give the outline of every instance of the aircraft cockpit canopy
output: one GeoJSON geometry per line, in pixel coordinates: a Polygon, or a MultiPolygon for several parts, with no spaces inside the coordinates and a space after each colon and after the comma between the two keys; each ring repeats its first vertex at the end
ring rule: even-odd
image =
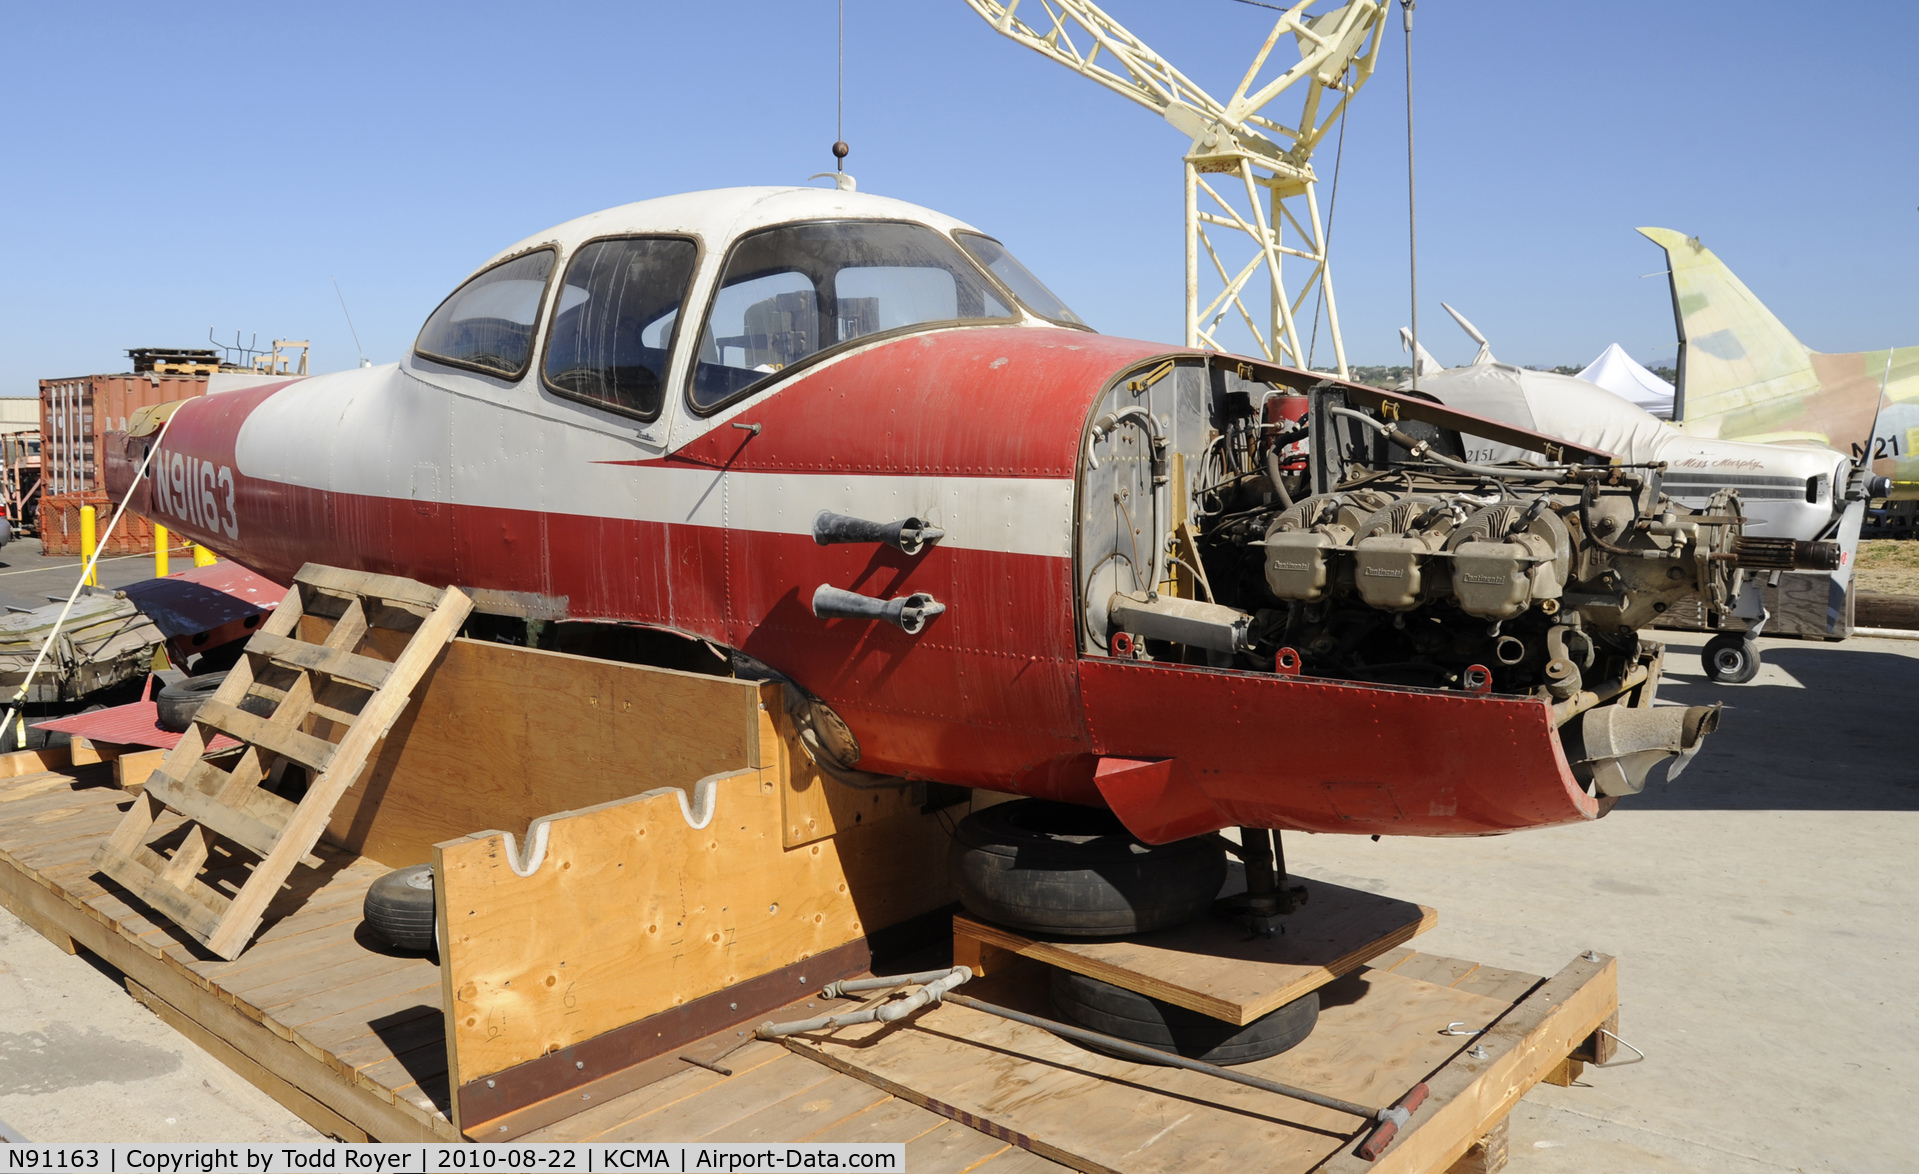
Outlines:
{"type": "MultiPolygon", "coordinates": [[[[660,232],[675,219],[615,218],[626,208],[574,222],[586,230],[568,240],[571,223],[525,245],[467,280],[432,313],[415,345],[419,357],[508,380],[522,379],[534,365],[540,318],[548,319],[539,380],[551,393],[639,419],[655,420],[664,408],[675,347],[681,348],[686,407],[705,417],[759,390],[783,372],[862,339],[947,326],[1022,322],[1090,329],[997,240],[948,220],[944,228],[900,216],[913,207],[888,199],[863,216],[845,211],[744,225],[722,234],[698,222],[660,232]]],[[[778,192],[773,200],[815,202],[823,192],[778,192]]],[[[754,198],[760,189],[710,194],[754,198]]]]}

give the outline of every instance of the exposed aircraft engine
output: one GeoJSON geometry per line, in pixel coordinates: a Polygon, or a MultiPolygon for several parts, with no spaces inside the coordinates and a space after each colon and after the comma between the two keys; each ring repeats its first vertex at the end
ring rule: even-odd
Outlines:
{"type": "Polygon", "coordinates": [[[1531,437],[1556,463],[1474,464],[1465,458],[1460,428],[1489,426],[1414,396],[1325,383],[1303,391],[1237,363],[1231,368],[1161,370],[1116,388],[1090,426],[1082,505],[1082,610],[1089,646],[1107,655],[1376,684],[1534,697],[1549,705],[1565,737],[1574,774],[1601,796],[1636,792],[1652,764],[1691,751],[1716,722],[1716,711],[1651,710],[1661,650],[1638,633],[1682,601],[1699,600],[1710,615],[1732,607],[1744,571],[1821,564],[1836,555],[1835,545],[1746,538],[1738,492],[1722,489],[1700,509],[1683,508],[1661,492],[1662,466],[1609,464],[1605,454],[1531,437]],[[1649,715],[1626,725],[1610,710],[1625,706],[1649,715]]]}
{"type": "Polygon", "coordinates": [[[1702,595],[1722,610],[1732,597],[1737,570],[1729,539],[1739,525],[1738,500],[1727,493],[1706,512],[1686,510],[1655,496],[1653,510],[1642,509],[1646,475],[1595,469],[1568,483],[1485,484],[1484,479],[1429,473],[1390,487],[1380,484],[1318,495],[1218,522],[1201,545],[1219,574],[1208,576],[1219,598],[1251,611],[1248,653],[1267,657],[1293,647],[1309,672],[1352,679],[1429,686],[1457,685],[1472,666],[1482,666],[1501,692],[1537,691],[1562,700],[1576,695],[1596,667],[1602,676],[1638,649],[1635,631],[1687,596],[1702,595]]]}

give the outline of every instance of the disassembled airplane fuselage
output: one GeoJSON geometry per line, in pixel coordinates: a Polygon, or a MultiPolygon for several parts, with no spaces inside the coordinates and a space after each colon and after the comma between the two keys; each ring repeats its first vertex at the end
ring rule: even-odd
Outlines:
{"type": "Polygon", "coordinates": [[[1662,497],[1659,468],[1612,465],[1606,453],[1304,371],[1092,333],[994,240],[929,209],[844,190],[738,189],[653,200],[585,217],[523,241],[483,266],[433,313],[409,356],[395,364],[210,395],[181,404],[166,424],[121,437],[111,479],[123,490],[152,451],[133,508],[282,582],[309,560],[464,587],[493,612],[664,628],[728,649],[738,670],[781,675],[821,767],[857,783],[895,775],[1107,806],[1154,843],[1234,825],[1375,834],[1482,834],[1596,818],[1659,762],[1696,748],[1716,711],[1652,707],[1659,653],[1636,632],[1673,601],[1698,594],[1723,607],[1744,567],[1785,565],[1806,553],[1744,538],[1735,493],[1691,511],[1662,497]],[[1460,431],[1547,453],[1549,464],[1473,464],[1460,431]]]}

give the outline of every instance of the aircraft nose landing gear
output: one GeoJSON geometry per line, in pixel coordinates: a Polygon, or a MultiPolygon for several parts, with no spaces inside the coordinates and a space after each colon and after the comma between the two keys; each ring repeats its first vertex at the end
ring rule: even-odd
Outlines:
{"type": "Polygon", "coordinates": [[[1742,684],[1754,680],[1761,662],[1761,655],[1755,639],[1747,632],[1723,632],[1708,641],[1700,653],[1707,678],[1716,683],[1742,684]]]}
{"type": "Polygon", "coordinates": [[[1279,931],[1281,919],[1305,903],[1310,892],[1303,886],[1288,886],[1280,832],[1242,826],[1238,853],[1246,872],[1247,888],[1244,893],[1219,898],[1213,907],[1216,913],[1243,924],[1256,933],[1271,936],[1279,931]]]}

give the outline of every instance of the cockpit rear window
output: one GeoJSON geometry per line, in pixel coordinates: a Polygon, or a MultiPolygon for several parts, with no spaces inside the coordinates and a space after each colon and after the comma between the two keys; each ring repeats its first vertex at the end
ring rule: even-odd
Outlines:
{"type": "Polygon", "coordinates": [[[541,301],[555,260],[555,252],[547,247],[509,259],[473,277],[447,298],[428,320],[416,342],[415,353],[435,360],[509,378],[520,378],[529,367],[541,301]]]}
{"type": "Polygon", "coordinates": [[[568,262],[548,336],[543,369],[545,384],[556,393],[644,419],[655,419],[661,408],[673,334],[698,257],[696,243],[685,238],[624,238],[593,241],[579,248],[568,262]]]}
{"type": "Polygon", "coordinates": [[[740,239],[729,254],[700,341],[688,396],[694,409],[703,413],[718,409],[790,365],[867,335],[938,322],[1011,319],[1015,313],[984,276],[948,238],[924,225],[875,221],[815,221],[766,229],[740,239]]]}
{"type": "Polygon", "coordinates": [[[1025,306],[1037,316],[1068,325],[1085,326],[1084,321],[1069,308],[999,242],[982,234],[958,231],[955,236],[972,257],[996,276],[1025,306]]]}

